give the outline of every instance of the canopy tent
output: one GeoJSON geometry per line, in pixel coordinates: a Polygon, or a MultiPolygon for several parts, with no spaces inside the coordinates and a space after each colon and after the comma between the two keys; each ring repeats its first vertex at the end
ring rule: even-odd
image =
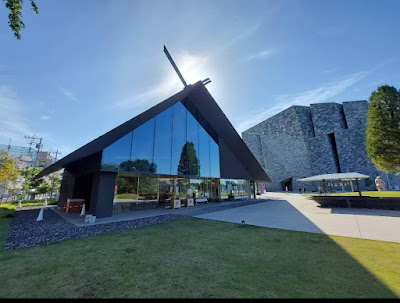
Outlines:
{"type": "Polygon", "coordinates": [[[356,180],[357,188],[360,196],[361,196],[361,192],[359,184],[359,180],[362,179],[366,179],[370,177],[356,172],[352,172],[350,173],[344,173],[326,174],[318,175],[300,179],[296,180],[298,181],[305,182],[320,181],[322,182],[324,187],[324,191],[326,192],[326,186],[325,182],[328,181],[338,180],[345,181],[349,181],[356,180]]]}

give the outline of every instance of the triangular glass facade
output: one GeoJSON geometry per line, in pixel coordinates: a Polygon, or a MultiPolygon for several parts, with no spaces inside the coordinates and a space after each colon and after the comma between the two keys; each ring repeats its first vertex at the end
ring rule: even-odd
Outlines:
{"type": "MultiPolygon", "coordinates": [[[[143,174],[174,175],[179,176],[207,177],[220,178],[219,146],[188,109],[182,104],[188,101],[184,101],[177,103],[159,114],[114,143],[103,150],[102,163],[102,170],[126,172],[133,172],[143,174]]],[[[197,112],[195,112],[196,118],[201,118],[197,112]]]]}

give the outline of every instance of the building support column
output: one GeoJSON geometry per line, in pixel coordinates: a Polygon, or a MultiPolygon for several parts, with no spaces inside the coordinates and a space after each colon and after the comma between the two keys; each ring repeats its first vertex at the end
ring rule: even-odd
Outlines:
{"type": "Polygon", "coordinates": [[[93,183],[92,188],[90,208],[89,210],[90,214],[94,215],[99,218],[111,217],[113,212],[113,203],[115,187],[115,183],[117,174],[116,172],[105,172],[101,171],[93,174],[93,183]]]}
{"type": "Polygon", "coordinates": [[[360,187],[359,181],[360,180],[356,179],[357,191],[358,189],[359,196],[363,196],[362,195],[360,187]]]}
{"type": "Polygon", "coordinates": [[[65,169],[64,169],[62,182],[61,183],[59,198],[57,204],[57,206],[62,207],[63,202],[64,202],[68,199],[72,198],[73,196],[74,187],[75,183],[75,177],[65,169]]]}

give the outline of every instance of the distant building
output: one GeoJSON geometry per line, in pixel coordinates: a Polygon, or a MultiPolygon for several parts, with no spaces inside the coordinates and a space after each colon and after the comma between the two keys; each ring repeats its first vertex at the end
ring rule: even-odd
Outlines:
{"type": "MultiPolygon", "coordinates": [[[[374,180],[379,174],[388,188],[399,189],[400,177],[377,170],[366,154],[366,124],[368,109],[368,101],[352,101],[341,104],[335,103],[320,103],[307,106],[292,106],[268,119],[243,132],[242,138],[265,170],[272,182],[267,184],[267,190],[285,190],[286,185],[291,190],[297,191],[300,187],[305,188],[309,191],[318,189],[318,184],[300,182],[296,179],[321,174],[347,172],[357,172],[371,176],[370,178],[360,182],[361,189],[376,190],[374,180]]],[[[351,190],[350,184],[346,182],[344,190],[351,190]]],[[[337,192],[342,190],[340,184],[335,184],[337,192]]]]}
{"type": "MultiPolygon", "coordinates": [[[[9,145],[4,144],[0,144],[0,150],[4,150],[8,152],[11,157],[17,159],[17,165],[19,170],[23,170],[28,166],[32,167],[36,165],[42,169],[54,163],[55,161],[54,157],[52,157],[50,152],[46,151],[39,151],[39,154],[36,149],[25,147],[9,145]]],[[[13,188],[21,188],[24,178],[20,175],[17,180],[13,185],[13,188]]],[[[4,187],[0,184],[0,197],[3,195],[7,197],[8,195],[8,191],[4,189],[4,187]]],[[[49,183],[49,177],[45,177],[44,180],[49,183]]],[[[56,174],[58,178],[61,173],[58,172],[56,174]]]]}

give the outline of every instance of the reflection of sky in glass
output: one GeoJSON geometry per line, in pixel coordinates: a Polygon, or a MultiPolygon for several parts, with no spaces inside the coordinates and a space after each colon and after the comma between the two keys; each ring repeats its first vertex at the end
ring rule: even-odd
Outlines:
{"type": "Polygon", "coordinates": [[[171,151],[172,129],[172,107],[163,112],[156,116],[156,130],[155,135],[154,158],[154,162],[156,163],[157,167],[156,173],[163,174],[170,174],[171,166],[171,151]]]}
{"type": "Polygon", "coordinates": [[[155,119],[153,118],[134,130],[133,135],[132,161],[135,161],[137,159],[144,159],[149,161],[151,164],[153,160],[153,153],[154,131],[154,124],[155,119]]]}
{"type": "Polygon", "coordinates": [[[220,176],[220,171],[219,152],[219,147],[211,137],[210,139],[210,157],[211,177],[214,177],[219,178],[220,176]]]}
{"type": "Polygon", "coordinates": [[[199,124],[192,114],[188,111],[187,114],[187,141],[193,143],[196,155],[196,158],[192,160],[195,163],[188,163],[188,166],[191,167],[192,174],[198,176],[200,172],[198,168],[199,160],[199,124]]]}
{"type": "Polygon", "coordinates": [[[102,163],[105,164],[110,164],[115,165],[115,169],[118,170],[118,166],[121,162],[126,161],[130,159],[131,146],[132,138],[132,132],[128,133],[128,134],[117,141],[103,150],[102,163]]]}
{"type": "Polygon", "coordinates": [[[155,174],[177,175],[179,162],[181,158],[183,148],[188,141],[193,143],[200,169],[198,174],[202,177],[215,177],[219,178],[220,174],[219,161],[219,147],[181,102],[179,102],[174,105],[139,127],[125,136],[108,147],[104,149],[103,153],[102,164],[103,169],[113,170],[124,169],[124,166],[118,167],[123,161],[147,160],[149,165],[154,161],[156,168],[155,174]]]}
{"type": "Polygon", "coordinates": [[[181,157],[182,149],[186,142],[186,115],[187,111],[184,105],[180,102],[175,104],[173,110],[173,131],[172,154],[172,167],[171,174],[178,175],[178,169],[179,161],[181,157]]]}
{"type": "Polygon", "coordinates": [[[210,138],[208,134],[200,124],[199,129],[199,143],[200,141],[199,147],[200,171],[200,175],[206,177],[210,177],[210,149],[209,151],[210,143],[210,138]]]}

